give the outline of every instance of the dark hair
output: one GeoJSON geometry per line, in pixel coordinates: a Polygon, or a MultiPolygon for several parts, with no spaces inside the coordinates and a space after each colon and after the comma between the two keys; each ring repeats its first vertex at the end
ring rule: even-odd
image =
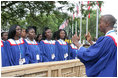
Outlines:
{"type": "Polygon", "coordinates": [[[36,41],[38,41],[38,39],[41,34],[38,34],[36,38],[36,41]]]}
{"type": "Polygon", "coordinates": [[[42,34],[42,39],[45,40],[46,38],[46,36],[45,35],[47,30],[51,28],[45,27],[42,34]]]}
{"type": "Polygon", "coordinates": [[[9,33],[7,32],[2,32],[1,35],[2,38],[3,36],[4,33],[9,33]]]}
{"type": "Polygon", "coordinates": [[[12,25],[14,26],[10,27],[8,34],[8,39],[12,38],[13,40],[16,34],[16,27],[20,25],[12,25]]]}
{"type": "Polygon", "coordinates": [[[60,32],[63,31],[65,32],[65,36],[64,41],[66,37],[67,39],[67,34],[65,30],[64,29],[60,29],[59,31],[58,29],[57,35],[57,39],[60,39],[60,32]]]}
{"type": "Polygon", "coordinates": [[[28,26],[26,30],[26,34],[27,33],[32,29],[34,29],[36,34],[36,27],[34,26],[28,26]]]}
{"type": "Polygon", "coordinates": [[[103,15],[104,21],[107,22],[113,27],[117,20],[116,21],[115,17],[109,14],[105,15],[103,15]]]}
{"type": "Polygon", "coordinates": [[[57,35],[58,31],[57,31],[53,33],[53,38],[54,40],[57,39],[57,35]]]}

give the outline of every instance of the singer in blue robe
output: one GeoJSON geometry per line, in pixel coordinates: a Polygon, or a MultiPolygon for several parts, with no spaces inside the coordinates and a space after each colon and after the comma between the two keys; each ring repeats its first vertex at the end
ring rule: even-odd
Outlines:
{"type": "Polygon", "coordinates": [[[21,27],[18,25],[14,25],[10,27],[8,35],[8,39],[5,43],[5,48],[8,58],[10,65],[10,66],[17,65],[21,65],[29,63],[28,62],[28,58],[30,57],[25,56],[29,54],[28,53],[26,50],[26,47],[24,43],[24,40],[20,38],[21,34],[21,27]]]}
{"type": "Polygon", "coordinates": [[[87,49],[88,48],[81,47],[78,51],[78,58],[84,63],[86,68],[86,72],[87,76],[92,77],[96,77],[96,76],[100,77],[104,77],[108,76],[109,77],[116,76],[117,72],[117,46],[115,45],[113,40],[111,39],[113,38],[107,37],[101,37],[97,40],[96,44],[95,44],[91,46],[87,49]]]}
{"type": "Polygon", "coordinates": [[[47,41],[49,40],[44,40],[40,41],[39,47],[40,47],[43,54],[43,62],[56,61],[57,61],[58,57],[56,56],[58,55],[56,50],[55,41],[53,40],[47,41]]]}
{"type": "Polygon", "coordinates": [[[42,62],[42,53],[39,47],[37,42],[35,40],[31,41],[27,38],[27,39],[24,40],[27,48],[27,50],[29,53],[29,63],[37,63],[42,62]]]}
{"type": "Polygon", "coordinates": [[[4,44],[4,43],[5,42],[1,41],[1,55],[2,67],[9,66],[9,63],[7,55],[4,47],[5,47],[4,44]]]}
{"type": "Polygon", "coordinates": [[[29,55],[29,53],[28,52],[26,52],[26,45],[24,44],[24,40],[20,39],[18,40],[9,39],[5,42],[6,47],[5,47],[8,57],[10,63],[10,66],[13,66],[13,65],[21,65],[19,64],[20,55],[21,55],[21,59],[25,59],[22,61],[23,64],[28,64],[29,63],[29,57],[26,57],[26,55],[29,55]],[[15,42],[17,42],[15,43],[15,42]],[[16,44],[16,43],[18,43],[16,44]]]}
{"type": "Polygon", "coordinates": [[[41,49],[43,56],[43,62],[56,61],[57,61],[58,57],[57,54],[58,56],[57,50],[56,52],[55,40],[52,40],[52,32],[50,28],[46,27],[45,27],[42,34],[42,41],[40,41],[39,46],[41,49]]]}
{"type": "Polygon", "coordinates": [[[26,28],[27,38],[25,40],[26,48],[27,46],[27,51],[30,53],[29,58],[29,63],[37,63],[42,62],[42,53],[39,47],[37,42],[35,40],[36,31],[36,27],[34,26],[28,26],[27,30],[26,28]]]}
{"type": "Polygon", "coordinates": [[[58,61],[67,60],[69,59],[68,49],[68,45],[67,42],[63,41],[65,40],[60,39],[56,41],[56,45],[57,49],[56,51],[58,52],[58,61]]]}
{"type": "Polygon", "coordinates": [[[105,15],[101,16],[100,21],[99,27],[100,31],[104,33],[105,35],[106,36],[99,37],[96,43],[94,44],[92,43],[91,36],[89,32],[86,37],[86,38],[89,43],[90,41],[92,45],[93,44],[93,45],[88,48],[81,47],[81,43],[80,45],[78,42],[80,38],[80,35],[78,38],[77,33],[72,37],[73,44],[74,43],[78,48],[78,55],[77,55],[79,59],[80,59],[82,63],[83,62],[86,68],[86,75],[89,77],[117,77],[117,44],[118,38],[115,31],[113,29],[114,25],[116,22],[116,20],[114,16],[107,14],[109,15],[105,15]]]}
{"type": "Polygon", "coordinates": [[[66,60],[70,59],[70,54],[68,50],[69,48],[67,47],[69,47],[67,42],[65,42],[66,37],[67,39],[67,34],[65,30],[61,29],[60,28],[57,32],[57,39],[56,44],[58,55],[58,61],[66,60]]]}

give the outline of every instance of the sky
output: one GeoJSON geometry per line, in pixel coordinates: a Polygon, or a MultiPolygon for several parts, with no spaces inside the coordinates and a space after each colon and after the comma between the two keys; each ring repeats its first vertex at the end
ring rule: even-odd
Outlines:
{"type": "Polygon", "coordinates": [[[115,17],[117,18],[118,16],[118,1],[116,0],[117,1],[110,0],[112,1],[108,0],[108,1],[105,0],[104,3],[103,7],[102,5],[102,10],[101,15],[107,14],[111,14],[115,17]]]}

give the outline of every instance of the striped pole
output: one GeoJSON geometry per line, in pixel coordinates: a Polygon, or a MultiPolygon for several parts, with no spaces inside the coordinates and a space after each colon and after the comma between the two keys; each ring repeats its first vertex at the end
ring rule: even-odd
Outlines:
{"type": "Polygon", "coordinates": [[[98,26],[99,14],[99,7],[97,5],[97,11],[96,22],[96,38],[98,38],[98,26]]]}
{"type": "MultiPolygon", "coordinates": [[[[81,44],[81,39],[82,27],[82,13],[80,11],[80,42],[81,44]]],[[[80,4],[80,10],[82,10],[81,7],[81,1],[80,4]]]]}

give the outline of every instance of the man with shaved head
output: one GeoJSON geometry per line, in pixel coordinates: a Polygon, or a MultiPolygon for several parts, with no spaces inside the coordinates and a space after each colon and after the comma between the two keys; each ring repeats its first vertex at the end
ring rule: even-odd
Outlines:
{"type": "MultiPolygon", "coordinates": [[[[75,34],[72,38],[73,43],[78,47],[78,51],[77,55],[79,59],[80,59],[82,63],[83,62],[86,68],[86,75],[89,77],[117,77],[117,43],[118,39],[116,33],[113,29],[115,22],[116,24],[116,19],[111,15],[104,15],[100,18],[100,22],[99,27],[100,31],[104,33],[106,35],[99,38],[98,39],[95,44],[92,45],[88,48],[82,47],[81,44],[78,43],[78,39],[81,38],[76,35],[78,34],[75,34]]],[[[87,36],[88,41],[92,42],[90,36],[90,34],[88,35],[87,36]]]]}

